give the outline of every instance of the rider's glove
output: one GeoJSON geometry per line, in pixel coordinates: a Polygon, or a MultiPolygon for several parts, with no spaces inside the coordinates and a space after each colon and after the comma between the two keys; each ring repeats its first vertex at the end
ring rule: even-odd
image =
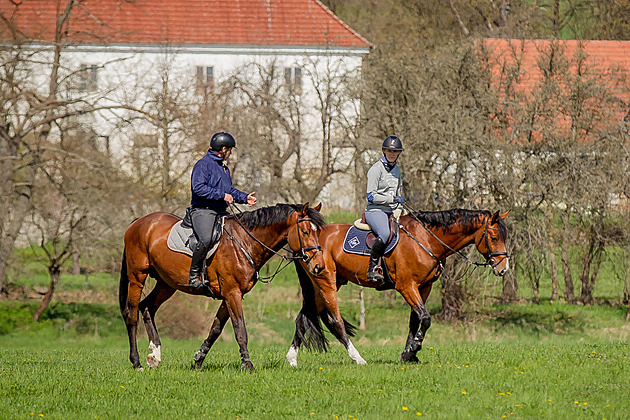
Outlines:
{"type": "Polygon", "coordinates": [[[406,203],[406,200],[401,196],[397,196],[393,198],[395,203],[404,204],[406,203]]]}

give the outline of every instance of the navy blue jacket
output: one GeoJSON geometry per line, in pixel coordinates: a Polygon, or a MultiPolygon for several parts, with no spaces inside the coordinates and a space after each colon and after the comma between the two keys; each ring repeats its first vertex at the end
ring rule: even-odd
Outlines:
{"type": "Polygon", "coordinates": [[[209,149],[205,156],[198,161],[193,168],[191,176],[191,189],[192,193],[191,206],[209,208],[218,211],[226,211],[228,204],[223,198],[226,193],[232,195],[236,203],[241,203],[243,204],[247,202],[247,194],[238,190],[233,186],[229,169],[224,164],[224,160],[209,149]]]}

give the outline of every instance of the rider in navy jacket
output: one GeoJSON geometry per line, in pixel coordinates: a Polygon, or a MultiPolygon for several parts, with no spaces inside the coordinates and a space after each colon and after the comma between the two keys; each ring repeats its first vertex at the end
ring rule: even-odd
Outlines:
{"type": "Polygon", "coordinates": [[[233,186],[229,169],[225,164],[223,158],[219,156],[209,149],[205,156],[200,159],[195,165],[192,171],[191,180],[191,189],[192,193],[191,206],[210,209],[220,212],[226,211],[228,204],[224,199],[225,193],[229,194],[233,197],[235,202],[243,204],[247,203],[248,194],[238,190],[233,186]]]}
{"type": "Polygon", "coordinates": [[[236,147],[235,139],[229,133],[220,132],[213,135],[210,142],[210,150],[194,165],[191,176],[191,205],[188,212],[197,243],[192,256],[188,282],[189,287],[194,290],[202,290],[209,286],[204,274],[203,265],[215,228],[220,228],[218,222],[222,216],[226,215],[228,205],[234,202],[239,203],[246,203],[251,206],[255,205],[257,201],[254,192],[247,194],[235,188],[232,183],[230,172],[225,162],[231,154],[232,149],[236,147]]]}

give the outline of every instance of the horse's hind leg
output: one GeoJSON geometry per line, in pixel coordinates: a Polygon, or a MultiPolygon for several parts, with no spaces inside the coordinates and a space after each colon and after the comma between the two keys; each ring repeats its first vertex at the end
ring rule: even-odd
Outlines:
{"type": "Polygon", "coordinates": [[[156,278],[156,285],[149,295],[142,300],[139,305],[139,309],[142,314],[144,323],[149,341],[149,349],[150,353],[147,357],[147,364],[152,368],[157,368],[161,360],[161,343],[155,323],[154,316],[159,307],[174,294],[176,290],[164,282],[156,273],[151,274],[156,278]]]}
{"type": "Polygon", "coordinates": [[[214,343],[220,335],[229,317],[229,313],[227,307],[227,305],[224,300],[219,307],[207,339],[202,344],[199,350],[194,354],[195,368],[200,369],[207,354],[214,343]]]}
{"type": "Polygon", "coordinates": [[[422,294],[412,287],[400,291],[411,307],[411,311],[409,325],[409,333],[405,347],[400,357],[401,361],[410,362],[418,362],[417,353],[422,347],[422,343],[425,337],[427,331],[431,323],[431,317],[425,306],[424,301],[428,296],[432,287],[429,285],[423,289],[422,294]]]}
{"type": "Polygon", "coordinates": [[[139,314],[139,303],[146,278],[148,274],[148,266],[146,270],[135,267],[131,261],[127,260],[127,265],[121,275],[121,294],[126,292],[126,302],[121,301],[121,312],[127,328],[130,348],[130,354],[129,358],[134,368],[141,370],[142,366],[140,362],[137,347],[137,326],[139,314]]]}

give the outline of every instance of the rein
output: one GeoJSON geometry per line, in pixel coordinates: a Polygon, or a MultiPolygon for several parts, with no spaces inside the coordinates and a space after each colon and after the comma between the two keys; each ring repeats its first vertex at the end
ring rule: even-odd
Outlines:
{"type": "MultiPolygon", "coordinates": [[[[485,262],[481,263],[475,262],[471,260],[461,252],[454,249],[445,243],[414,214],[418,212],[405,203],[403,206],[409,211],[409,215],[415,220],[432,236],[445,247],[462,258],[468,263],[477,267],[489,266],[493,268],[505,258],[509,258],[509,254],[506,252],[491,252],[490,249],[488,237],[488,229],[497,229],[489,226],[489,216],[486,220],[484,231],[479,243],[485,239],[488,255],[485,262]],[[503,256],[503,258],[496,262],[492,258],[498,256],[503,256]]],[[[421,243],[407,230],[403,226],[399,224],[400,228],[411,238],[438,263],[439,272],[436,274],[436,280],[442,272],[449,282],[450,280],[441,261],[429,250],[421,243]]]]}
{"type": "MultiPolygon", "coordinates": [[[[296,223],[298,240],[300,245],[300,255],[296,256],[294,251],[285,249],[284,247],[280,248],[287,252],[293,254],[294,256],[288,257],[271,248],[254,236],[252,232],[243,225],[237,217],[232,217],[236,222],[251,238],[265,249],[273,254],[282,258],[286,262],[283,267],[281,262],[278,266],[275,271],[271,276],[261,277],[253,259],[244,247],[224,226],[223,229],[245,255],[249,262],[255,270],[257,279],[266,284],[271,283],[277,274],[284,269],[294,261],[300,259],[308,264],[316,254],[314,253],[310,258],[305,252],[313,250],[321,251],[321,245],[304,248],[299,231],[299,223],[305,221],[311,221],[310,218],[297,219],[296,223]]],[[[239,208],[232,204],[231,207],[241,213],[243,213],[239,208]]]]}

